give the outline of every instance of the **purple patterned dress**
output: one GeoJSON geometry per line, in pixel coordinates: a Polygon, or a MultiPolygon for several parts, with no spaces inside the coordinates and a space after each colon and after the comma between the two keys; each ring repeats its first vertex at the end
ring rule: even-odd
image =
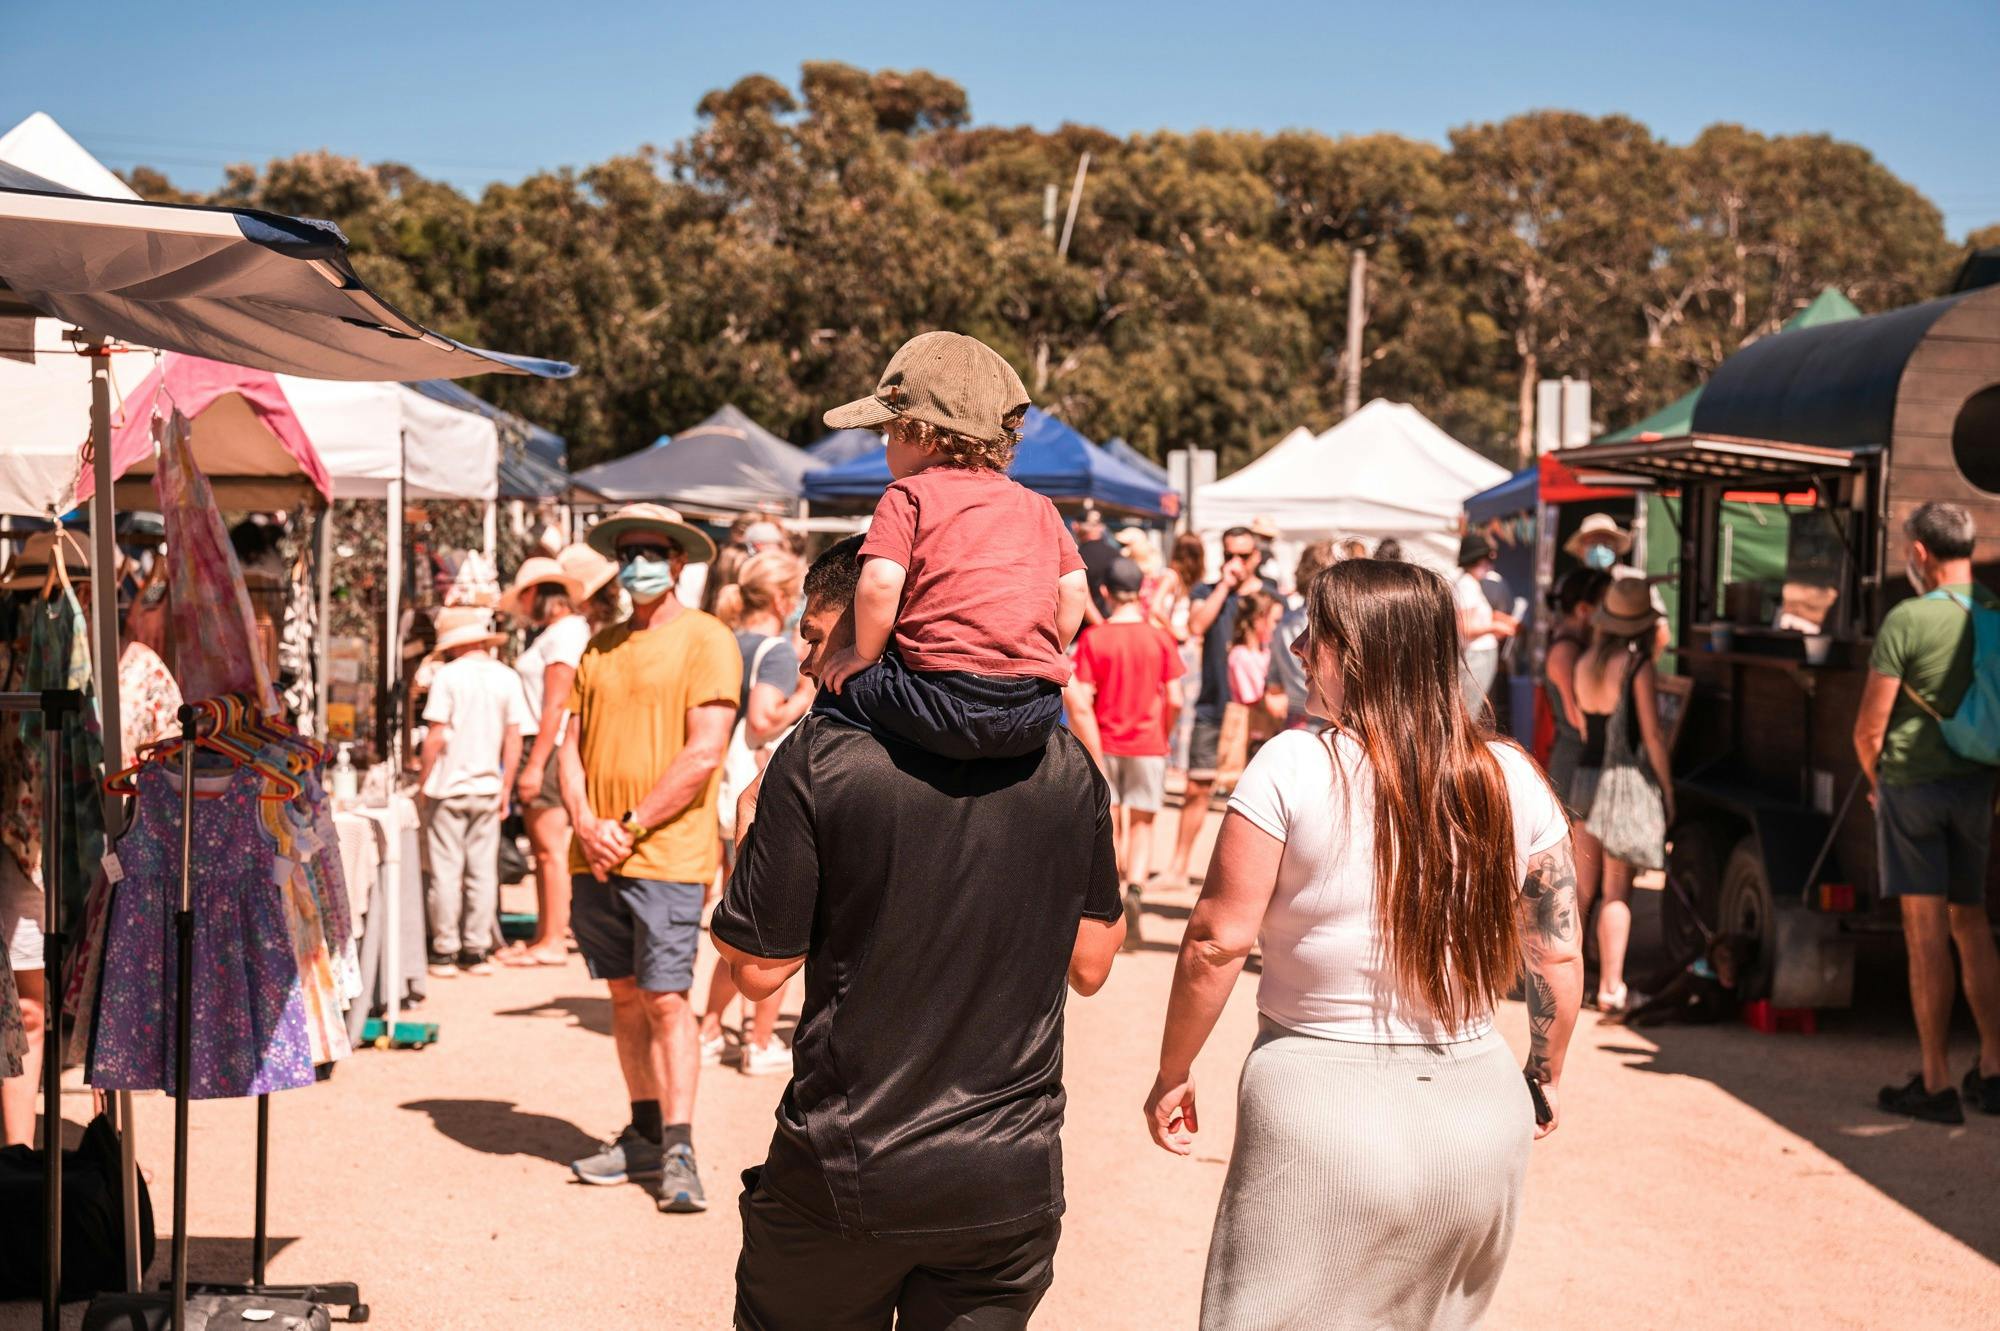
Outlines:
{"type": "MultiPolygon", "coordinates": [[[[194,967],[191,1098],[242,1097],[310,1085],[315,1081],[297,963],[280,886],[272,880],[278,853],[257,804],[266,781],[256,770],[244,768],[225,775],[197,777],[197,797],[191,853],[194,967]]],[[[139,773],[135,821],[114,847],[122,874],[110,904],[89,1081],[99,1089],[174,1089],[177,943],[173,921],[179,898],[181,797],[177,774],[150,765],[139,773]]]]}

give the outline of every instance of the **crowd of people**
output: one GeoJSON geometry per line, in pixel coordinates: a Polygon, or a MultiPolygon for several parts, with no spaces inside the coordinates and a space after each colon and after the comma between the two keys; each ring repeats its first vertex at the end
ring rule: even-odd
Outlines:
{"type": "Polygon", "coordinates": [[[1215,576],[1196,536],[1168,547],[1085,511],[1073,525],[1005,473],[1029,397],[1004,359],[970,337],[933,332],[903,347],[870,395],[826,415],[830,426],[882,428],[893,478],[867,530],[806,560],[776,522],[741,523],[722,545],[663,505],[631,504],[592,528],[585,543],[522,563],[501,607],[533,635],[510,671],[492,655],[502,629],[477,612],[444,611],[421,755],[436,975],[562,961],[568,935],[611,997],[614,1048],[631,1107],[627,1128],[571,1170],[586,1184],[645,1183],[665,1213],[708,1207],[693,1134],[702,1064],[790,1075],[767,1162],[744,1178],[737,1326],[1024,1326],[1049,1285],[1060,1229],[1061,1040],[1065,993],[1093,994],[1145,920],[1145,891],[1167,877],[1202,887],[1182,945],[1145,1127],[1163,1149],[1186,1155],[1199,1124],[1189,1066],[1260,935],[1263,1030],[1245,1073],[1242,1124],[1210,1258],[1204,1324],[1282,1327],[1309,1304],[1337,1322],[1474,1325],[1497,1283],[1517,1219],[1529,1141],[1555,1127],[1564,1050],[1582,989],[1568,819],[1537,768],[1468,706],[1460,611],[1447,580],[1386,550],[1321,541],[1279,571],[1267,523],[1228,530],[1215,576]],[[538,933],[497,953],[486,842],[511,797],[533,846],[538,933]],[[1533,1040],[1523,1068],[1492,1032],[1491,1008],[1525,973],[1533,1040]],[[1229,798],[1209,871],[1191,875],[1190,858],[1217,791],[1229,798]],[[775,1031],[787,984],[803,970],[805,990],[789,1048],[775,1031]],[[719,960],[699,1007],[693,986],[705,918],[719,960]],[[1166,864],[1154,863],[1155,822],[1183,790],[1166,864]],[[1405,1185],[1470,1169],[1478,1185],[1450,1191],[1405,1185]],[[1398,1122],[1395,1152],[1354,1126],[1398,1122]],[[1325,1214],[1309,1236],[1291,1222],[1302,1206],[1325,1214]]]}

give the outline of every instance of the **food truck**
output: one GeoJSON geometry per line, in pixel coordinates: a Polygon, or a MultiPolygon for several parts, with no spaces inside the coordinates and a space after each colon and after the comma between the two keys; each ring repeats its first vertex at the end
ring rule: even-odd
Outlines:
{"type": "Polygon", "coordinates": [[[1565,452],[1564,462],[1584,475],[1643,477],[1681,496],[1678,533],[1654,530],[1653,542],[1677,540],[1679,667],[1691,684],[1662,691],[1662,712],[1675,743],[1676,813],[1663,907],[1670,943],[1688,954],[1713,932],[1748,932],[1763,944],[1753,992],[1786,1007],[1843,1006],[1851,1000],[1856,940],[1898,930],[1878,891],[1873,817],[1850,740],[1876,629],[1891,606],[1910,594],[1904,521],[1923,502],[1946,500],[1969,508],[1983,537],[1975,556],[1980,581],[2000,588],[2000,286],[1987,286],[1874,316],[1778,333],[1745,346],[1715,371],[1680,437],[1597,443],[1565,452]],[[1753,492],[1782,504],[1787,516],[1784,573],[1779,579],[1735,579],[1721,535],[1724,498],[1753,492]]]}

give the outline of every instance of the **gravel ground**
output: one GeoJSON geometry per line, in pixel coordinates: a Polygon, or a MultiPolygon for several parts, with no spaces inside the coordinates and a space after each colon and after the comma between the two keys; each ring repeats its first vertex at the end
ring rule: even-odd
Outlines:
{"type": "MultiPolygon", "coordinates": [[[[1840,1017],[1819,1036],[1761,1036],[1744,1028],[1672,1029],[1652,1037],[1582,1020],[1565,1084],[1564,1127],[1535,1151],[1525,1220],[1489,1325],[1499,1328],[1990,1326],[2000,1285],[2000,1119],[1978,1117],[1957,1130],[1895,1121],[1868,1108],[1876,1084],[1901,1079],[1913,1055],[1902,1011],[1840,1017]]],[[[738,1171],[762,1159],[781,1082],[706,1069],[695,1133],[713,1209],[701,1217],[660,1216],[640,1189],[574,1185],[565,1164],[622,1126],[626,1109],[608,1034],[608,1002],[574,957],[570,965],[435,983],[426,1016],[442,1025],[440,1043],[420,1052],[359,1053],[327,1085],[273,1099],[273,1280],[358,1280],[380,1326],[422,1328],[633,1326],[726,1327],[739,1232],[733,1205],[738,1171]]],[[[1069,1206],[1056,1281],[1036,1325],[1094,1330],[1194,1325],[1208,1235],[1231,1144],[1235,1077],[1255,1027],[1251,983],[1241,984],[1197,1072],[1206,1126],[1194,1160],[1173,1159],[1149,1145],[1140,1118],[1188,894],[1152,902],[1144,950],[1122,957],[1104,993],[1069,1005],[1066,1154],[1069,1206]]],[[[238,1278],[248,1270],[255,1105],[216,1101],[195,1105],[191,1138],[191,1265],[196,1277],[238,1278]]],[[[171,1102],[154,1095],[140,1100],[140,1158],[151,1173],[164,1268],[171,1181],[171,1102]]],[[[0,1304],[0,1331],[37,1325],[33,1304],[0,1304]]],[[[1518,1049],[1526,1037],[1520,1006],[1506,1004],[1501,1024],[1518,1049]]],[[[66,1117],[81,1122],[89,1093],[73,1085],[66,1117]]]]}

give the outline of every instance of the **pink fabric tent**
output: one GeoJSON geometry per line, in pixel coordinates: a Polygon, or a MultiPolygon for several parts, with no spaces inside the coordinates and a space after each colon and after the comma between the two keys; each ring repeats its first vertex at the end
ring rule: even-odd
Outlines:
{"type": "MultiPolygon", "coordinates": [[[[273,373],[169,352],[126,401],[113,434],[112,475],[142,488],[132,501],[136,507],[151,507],[150,486],[136,478],[150,478],[154,468],[152,417],[177,409],[192,422],[194,458],[212,483],[218,504],[230,509],[287,507],[311,488],[325,500],[332,499],[332,480],[273,373]]],[[[87,461],[79,472],[77,502],[86,501],[94,491],[92,470],[87,461]]]]}

